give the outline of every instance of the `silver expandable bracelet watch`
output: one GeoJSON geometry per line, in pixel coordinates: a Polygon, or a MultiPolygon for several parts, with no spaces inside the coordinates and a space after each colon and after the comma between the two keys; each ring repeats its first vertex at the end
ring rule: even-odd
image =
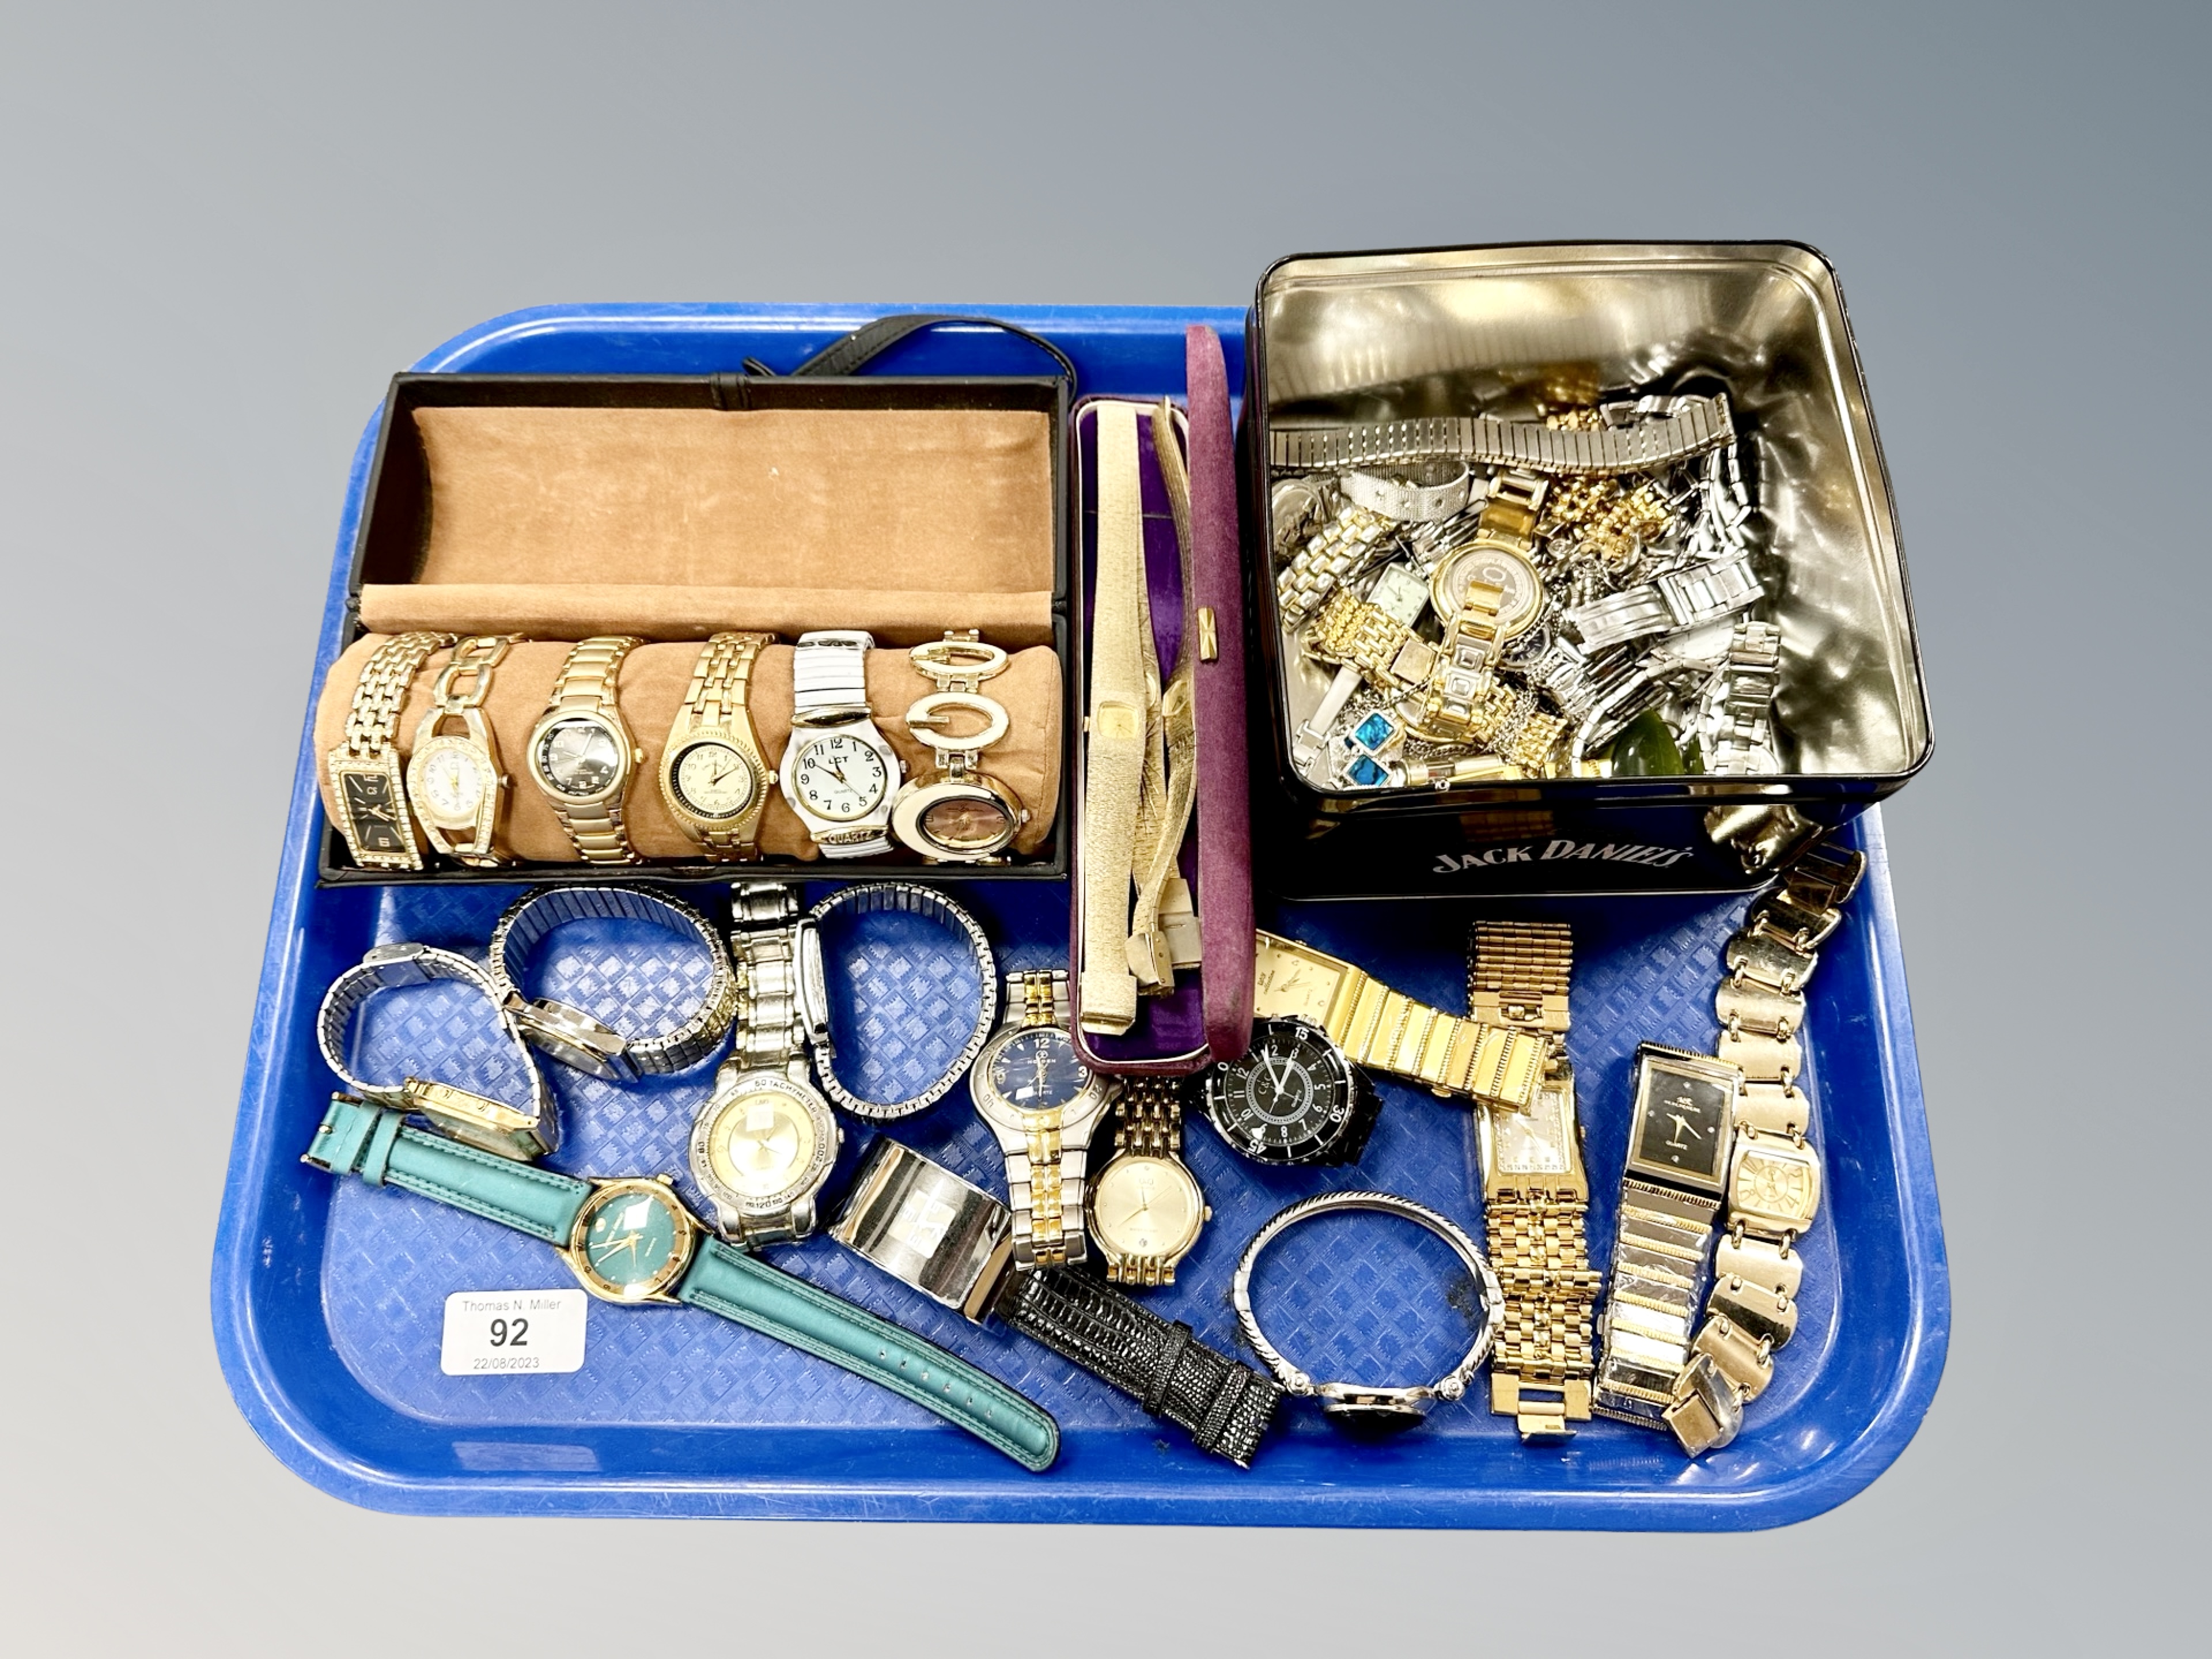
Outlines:
{"type": "Polygon", "coordinates": [[[893,910],[926,916],[941,921],[963,938],[970,949],[980,981],[978,1018],[969,1038],[945,1073],[914,1097],[890,1102],[874,1102],[858,1096],[837,1076],[835,1067],[836,1050],[828,1023],[826,993],[813,999],[806,1016],[816,1022],[811,1033],[817,1075],[823,1091],[840,1107],[859,1117],[880,1121],[903,1118],[923,1110],[940,1099],[964,1076],[995,1025],[999,1000],[999,978],[995,957],[983,928],[966,909],[934,889],[908,883],[866,883],[844,887],[818,902],[808,912],[802,927],[814,933],[814,974],[822,975],[817,929],[823,919],[844,908],[860,915],[893,910]]]}
{"type": "Polygon", "coordinates": [[[688,1069],[710,1055],[732,1023],[737,1006],[737,981],[716,929],[699,912],[683,902],[632,887],[556,886],[538,889],[517,900],[500,918],[489,940],[489,970],[524,1037],[564,1064],[609,1080],[630,1081],[641,1075],[672,1073],[688,1069]],[[637,921],[697,939],[709,956],[710,973],[699,1005],[670,1030],[641,1036],[620,1033],[579,1008],[548,999],[527,1000],[520,988],[523,972],[538,945],[553,930],[568,922],[595,919],[637,921]]]}
{"type": "Polygon", "coordinates": [[[316,1025],[322,1056],[348,1092],[381,1105],[420,1113],[457,1138],[504,1156],[526,1159],[556,1150],[560,1137],[556,1107],[509,1008],[507,996],[484,967],[453,951],[401,941],[376,946],[333,981],[320,1006],[316,1025]],[[372,1084],[356,1076],[345,1062],[345,1038],[356,1012],[380,991],[441,980],[463,983],[477,990],[489,1003],[503,1036],[514,1046],[530,1082],[531,1101],[526,1110],[443,1083],[409,1077],[398,1085],[372,1084]]]}

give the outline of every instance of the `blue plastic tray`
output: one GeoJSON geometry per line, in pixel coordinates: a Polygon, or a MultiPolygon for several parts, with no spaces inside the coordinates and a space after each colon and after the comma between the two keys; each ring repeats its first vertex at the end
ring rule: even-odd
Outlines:
{"type": "MultiPolygon", "coordinates": [[[[1858,823],[1870,874],[1814,983],[1808,1074],[1827,1154],[1828,1202],[1809,1239],[1801,1329],[1736,1444],[1691,1465],[1661,1435],[1600,1421],[1559,1449],[1528,1449],[1481,1399],[1437,1410],[1421,1430],[1381,1444],[1348,1442],[1296,1402],[1249,1473],[1217,1462],[1035,1344],[969,1326],[823,1240],[775,1252],[779,1264],[931,1334],[1043,1401],[1066,1431],[1060,1465],[1036,1478],[902,1401],[798,1352],[695,1310],[590,1308],[586,1365],[570,1376],[447,1378],[437,1366],[442,1303],[451,1291],[567,1287],[567,1271],[537,1243],[398,1192],[336,1181],[297,1162],[332,1086],[312,1036],[321,991],[372,942],[402,937],[477,951],[513,888],[314,888],[315,758],[304,735],[214,1261],[212,1299],[218,1352],[239,1407],[275,1454],[305,1479],[352,1502],[399,1511],[1713,1529],[1781,1525],[1832,1508],[1876,1477],[1910,1439],[1936,1389],[1948,1336],[1948,1280],[1879,817],[1858,823]]],[[[1709,1049],[1718,951],[1745,901],[1673,898],[1490,906],[1483,914],[1559,917],[1576,925],[1578,961],[1573,1042],[1594,1178],[1590,1237],[1603,1251],[1623,1151],[1629,1055],[1645,1038],[1709,1049]]],[[[1319,1372],[1424,1381],[1457,1357],[1468,1298],[1426,1235],[1391,1222],[1335,1220],[1290,1237],[1267,1260],[1255,1292],[1279,1344],[1319,1372]]],[[[1231,1348],[1226,1281],[1242,1243],[1282,1203],[1326,1186],[1376,1185],[1423,1199],[1480,1231],[1469,1117],[1459,1109],[1387,1084],[1382,1121],[1353,1171],[1264,1170],[1234,1158],[1201,1123],[1188,1150],[1216,1213],[1179,1282],[1152,1304],[1231,1348]]],[[[420,368],[494,372],[695,372],[795,361],[877,308],[701,307],[547,308],[494,320],[433,354],[420,368]]],[[[555,1164],[589,1174],[682,1172],[684,1134],[711,1070],[617,1088],[550,1066],[569,1137],[555,1164]]],[[[1182,328],[1203,321],[1220,330],[1238,375],[1242,319],[1226,310],[1023,307],[1000,311],[1066,345],[1091,390],[1147,396],[1182,390],[1182,328]]],[[[1413,994],[1448,1006],[1461,998],[1468,905],[1283,907],[1273,925],[1353,957],[1413,994]]],[[[447,986],[380,998],[356,1032],[356,1071],[386,1076],[404,1059],[498,1093],[512,1087],[481,1012],[447,986]]],[[[544,982],[614,1018],[663,941],[620,923],[562,931],[544,982]]],[[[1059,884],[981,883],[962,890],[1012,968],[1064,957],[1066,890],[1059,884]]],[[[999,1162],[962,1089],[894,1133],[996,1189],[999,1162]]],[[[932,373],[1028,373],[1019,343],[954,331],[913,344],[900,366],[932,373]]],[[[344,579],[375,431],[356,453],[323,625],[315,682],[339,649],[344,579]]],[[[928,1032],[901,1036],[882,1000],[844,1011],[882,1065],[926,1066],[928,1032]]],[[[877,917],[867,936],[876,955],[957,975],[921,923],[877,917]]],[[[851,1123],[839,1183],[867,1137],[851,1123]]]]}

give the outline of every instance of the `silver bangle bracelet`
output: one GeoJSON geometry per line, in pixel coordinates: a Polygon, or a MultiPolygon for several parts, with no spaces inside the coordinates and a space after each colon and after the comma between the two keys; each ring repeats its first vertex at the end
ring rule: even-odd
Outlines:
{"type": "Polygon", "coordinates": [[[1419,1423],[1435,1400],[1461,1400],[1491,1352],[1503,1294],[1495,1272],[1466,1232],[1440,1213],[1408,1198],[1380,1191],[1352,1190],[1319,1194],[1291,1205],[1267,1222],[1247,1245],[1233,1274],[1231,1297],[1242,1337],[1290,1395],[1321,1399],[1330,1419],[1352,1427],[1395,1429],[1419,1423]],[[1260,1253],[1284,1231],[1318,1215],[1346,1211],[1375,1212],[1413,1221],[1446,1241],[1479,1284],[1483,1320],[1471,1348],[1455,1368],[1431,1385],[1380,1387],[1343,1382],[1318,1382],[1288,1361],[1263,1335],[1253,1310],[1249,1285],[1260,1253]]]}
{"type": "Polygon", "coordinates": [[[734,1018],[738,996],[736,977],[720,934],[702,915],[681,901],[634,887],[580,886],[544,887],[526,894],[501,915],[489,940],[489,969],[524,1037],[559,1060],[603,1079],[629,1082],[640,1075],[681,1073],[709,1056],[734,1018]],[[586,919],[628,920],[658,926],[701,942],[712,966],[700,1004],[678,1024],[663,1032],[635,1036],[617,1031],[582,1011],[550,1000],[529,1000],[520,990],[520,976],[532,951],[555,927],[586,919]]]}
{"type": "MultiPolygon", "coordinates": [[[[504,993],[482,965],[453,951],[403,941],[376,946],[333,981],[320,1005],[317,1019],[318,1041],[324,1060],[348,1092],[386,1107],[414,1110],[424,1080],[411,1078],[391,1084],[371,1083],[356,1076],[346,1064],[345,1042],[355,1012],[382,990],[448,981],[471,986],[489,1001],[502,1036],[514,1047],[530,1085],[529,1108],[509,1107],[518,1120],[512,1132],[535,1152],[550,1152],[558,1146],[557,1115],[550,1091],[512,1015],[504,993]]],[[[491,1150],[510,1152],[510,1147],[495,1146],[491,1150]]]]}
{"type": "Polygon", "coordinates": [[[962,935],[972,952],[980,982],[978,1015],[972,1033],[948,1069],[925,1090],[908,1098],[890,1102],[870,1101],[855,1094],[836,1076],[835,1047],[828,1024],[826,986],[808,1001],[816,1068],[823,1091],[836,1105],[860,1118],[880,1121],[904,1118],[927,1109],[948,1093],[966,1073],[995,1026],[999,1001],[999,978],[995,957],[982,927],[967,910],[934,889],[909,883],[866,883],[844,887],[811,907],[805,921],[817,936],[822,920],[843,908],[858,915],[896,911],[933,917],[962,935]]]}

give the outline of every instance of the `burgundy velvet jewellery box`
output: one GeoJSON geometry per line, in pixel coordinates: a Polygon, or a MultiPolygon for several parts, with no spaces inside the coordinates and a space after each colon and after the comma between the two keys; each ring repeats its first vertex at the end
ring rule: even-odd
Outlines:
{"type": "MultiPolygon", "coordinates": [[[[1072,378],[1019,337],[955,323],[792,373],[894,307],[569,306],[493,319],[425,356],[366,431],[344,499],[313,684],[362,672],[365,632],[476,626],[563,642],[586,617],[647,640],[618,677],[641,749],[666,742],[707,632],[753,627],[779,636],[755,686],[777,722],[798,697],[793,644],[805,629],[872,628],[869,703],[893,714],[933,689],[905,665],[908,649],[968,625],[1031,657],[1000,700],[1024,711],[1003,771],[1031,818],[1006,865],[836,864],[810,854],[797,818],[775,819],[754,868],[687,860],[650,774],[636,783],[651,864],[623,872],[577,863],[544,803],[522,868],[362,869],[325,820],[331,714],[303,743],[216,1244],[211,1297],[218,1352],[240,1411],[288,1468],[348,1501],[402,1512],[1716,1529],[1785,1524],[1847,1499],[1899,1455],[1932,1399],[1948,1333],[1944,1247],[1877,807],[1841,831],[1868,864],[1808,993],[1800,1079],[1826,1183],[1802,1245],[1795,1334],[1735,1443],[1690,1461],[1665,1433],[1595,1419],[1557,1447],[1524,1443],[1480,1376],[1404,1434],[1353,1437],[1296,1398],[1239,1468],[1232,1365],[1258,1366],[1231,1301],[1241,1255],[1289,1205],[1358,1188],[1396,1194],[1481,1239],[1486,1212],[1475,1113],[1378,1070],[1376,1116],[1352,1164],[1255,1163],[1187,1104],[1180,1150],[1212,1212],[1170,1283],[1116,1291],[1154,1322],[1138,1332],[1199,1401],[1135,1397],[1102,1381],[1115,1357],[1064,1358],[1002,1304],[984,1323],[838,1243],[831,1224],[924,1158],[942,1172],[945,1237],[1012,1198],[1007,1159],[964,1077],[927,1109],[889,1122],[839,1111],[817,1233],[725,1260],[664,1305],[620,1307],[586,1297],[544,1229],[595,1199],[575,1183],[659,1177],[692,1217],[714,1216],[687,1146],[726,1044],[678,1068],[607,1077],[516,1052],[473,982],[501,916],[535,885],[619,885],[683,898],[724,941],[749,927],[747,878],[787,883],[802,908],[884,879],[949,896],[975,917],[1003,974],[1065,969],[1080,993],[1097,563],[1101,424],[1134,417],[1136,512],[1152,653],[1164,682],[1188,663],[1200,787],[1174,860],[1203,948],[1124,1035],[1078,1036],[1094,1067],[1146,1089],[1241,1053],[1252,1025],[1255,925],[1430,1007],[1465,1014],[1474,921],[1565,923],[1573,933],[1571,1060],[1584,1127],[1591,1267],[1610,1273],[1640,1044],[1712,1054],[1716,978],[1747,915],[1743,891],[1480,896],[1430,873],[1438,847],[1547,846],[1588,807],[1703,836],[1702,779],[1494,785],[1402,813],[1279,775],[1289,719],[1267,571],[1278,555],[1254,446],[1262,434],[1362,419],[1358,331],[1381,328],[1379,410],[1395,419],[1496,374],[1458,358],[1554,338],[1580,293],[1613,321],[1594,345],[1623,362],[1714,363],[1754,391],[1789,502],[1850,510],[1789,466],[1812,455],[1868,497],[1875,606],[1911,656],[1892,516],[1832,273],[1798,250],[1664,246],[1378,257],[1263,278],[1264,365],[1241,308],[994,307],[1067,355],[1072,378]],[[320,1019],[325,993],[374,951],[415,945],[465,964],[379,991],[343,1019],[334,1052],[357,1079],[434,1079],[519,1104],[539,1076],[561,1133],[533,1164],[551,1216],[535,1237],[405,1187],[426,1120],[332,1113],[320,1019]],[[854,1310],[932,1377],[1018,1393],[1058,1423],[1057,1460],[1024,1414],[967,1433],[898,1388],[720,1310],[772,1292],[794,1329],[817,1293],[854,1310]],[[835,605],[779,552],[860,520],[966,543],[973,582],[838,582],[835,605]],[[507,463],[573,410],[615,411],[614,440],[560,441],[598,482],[586,493],[507,463]],[[873,445],[817,442],[845,416],[937,449],[898,449],[900,489],[844,470],[873,445]],[[530,501],[598,514],[570,574],[515,577],[563,538],[530,501]],[[1415,888],[1419,902],[1303,902],[1250,877],[1254,842],[1275,843],[1285,886],[1320,896],[1415,888]],[[659,492],[620,459],[661,411],[684,416],[659,492]],[[541,1317],[557,1363],[519,1370],[485,1322],[541,1317]],[[1795,380],[1750,334],[1774,325],[1823,355],[1795,380]],[[777,433],[805,445],[825,516],[811,520],[777,433]],[[495,461],[487,488],[437,473],[465,453],[495,461]],[[478,618],[448,613],[471,585],[507,608],[478,618]],[[759,562],[716,556],[716,537],[775,544],[759,562]],[[1420,301],[1419,339],[1389,331],[1408,293],[1420,301]],[[632,561],[621,539],[641,525],[660,551],[632,561]]],[[[1328,1213],[1270,1243],[1249,1283],[1268,1340],[1315,1375],[1423,1383],[1461,1364],[1481,1303],[1477,1276],[1443,1239],[1401,1218],[1328,1213]]],[[[824,915],[830,1027],[856,1094],[887,1100],[957,1062],[981,988],[965,941],[923,908],[824,915]]],[[[656,923],[616,913],[571,921],[516,957],[526,997],[575,1005],[617,1030],[656,1030],[707,989],[706,951],[656,923]]],[[[490,694],[511,774],[562,665],[542,649],[490,694]]],[[[434,660],[396,716],[404,741],[430,709],[434,660]]],[[[1856,543],[1823,522],[1845,604],[1856,543]]],[[[1793,778],[1784,799],[1826,820],[1822,785],[1793,778]]],[[[931,757],[904,729],[888,734],[909,770],[931,757]]]]}

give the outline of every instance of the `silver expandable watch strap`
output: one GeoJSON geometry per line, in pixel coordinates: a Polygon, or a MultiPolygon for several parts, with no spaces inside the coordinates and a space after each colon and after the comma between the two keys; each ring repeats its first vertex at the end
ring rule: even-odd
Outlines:
{"type": "Polygon", "coordinates": [[[793,653],[793,726],[808,727],[841,724],[869,715],[865,666],[866,653],[875,646],[872,634],[860,630],[820,630],[799,635],[793,653]]]}
{"type": "Polygon", "coordinates": [[[406,941],[377,945],[332,981],[320,1006],[317,1021],[318,1041],[325,1060],[349,1092],[385,1106],[403,1107],[404,1084],[373,1084],[355,1076],[345,1061],[346,1038],[353,1016],[361,1006],[381,991],[443,980],[468,984],[490,1002],[503,1034],[517,1049],[531,1083],[531,1110],[550,1141],[556,1138],[553,1098],[528,1047],[507,1012],[507,994],[486,968],[455,952],[406,941]]]}
{"type": "Polygon", "coordinates": [[[1585,430],[1501,421],[1487,416],[1437,417],[1324,428],[1272,428],[1269,436],[1269,465],[1279,470],[1312,471],[1369,467],[1426,459],[1450,459],[1468,464],[1519,468],[1550,474],[1603,475],[1651,470],[1699,455],[1733,441],[1734,431],[1726,394],[1680,399],[1672,413],[1627,426],[1585,430]]]}
{"type": "Polygon", "coordinates": [[[836,1104],[855,1115],[872,1121],[889,1121],[916,1114],[939,1101],[966,1073],[995,1026],[999,1005],[999,982],[996,959],[986,933],[970,913],[937,890],[908,883],[866,883],[846,886],[819,902],[807,913],[806,922],[818,928],[823,919],[840,910],[849,910],[858,916],[893,910],[939,920],[963,938],[972,951],[980,984],[978,1018],[966,1042],[945,1073],[921,1092],[906,1099],[886,1103],[866,1100],[854,1093],[836,1074],[835,1048],[824,1018],[812,1032],[817,1071],[823,1090],[836,1104]]]}
{"type": "MultiPolygon", "coordinates": [[[[875,644],[872,635],[863,630],[818,630],[799,634],[794,649],[793,732],[788,743],[796,747],[802,730],[861,724],[871,720],[866,679],[866,656],[875,644]]],[[[878,809],[884,819],[880,824],[818,828],[809,823],[811,838],[827,859],[848,859],[877,856],[894,850],[888,829],[890,788],[878,809]]]]}
{"type": "Polygon", "coordinates": [[[667,1031],[640,1036],[622,1036],[619,1069],[638,1074],[665,1074],[684,1071],[712,1054],[732,1021],[738,1003],[738,983],[719,933],[702,914],[681,901],[632,887],[564,885],[536,889],[514,902],[499,919],[490,939],[489,972],[528,1032],[532,1008],[563,1010],[564,1005],[531,1002],[521,991],[522,974],[538,945],[553,930],[568,922],[593,919],[635,921],[697,939],[707,951],[712,968],[702,1000],[691,1013],[667,1031]]]}

